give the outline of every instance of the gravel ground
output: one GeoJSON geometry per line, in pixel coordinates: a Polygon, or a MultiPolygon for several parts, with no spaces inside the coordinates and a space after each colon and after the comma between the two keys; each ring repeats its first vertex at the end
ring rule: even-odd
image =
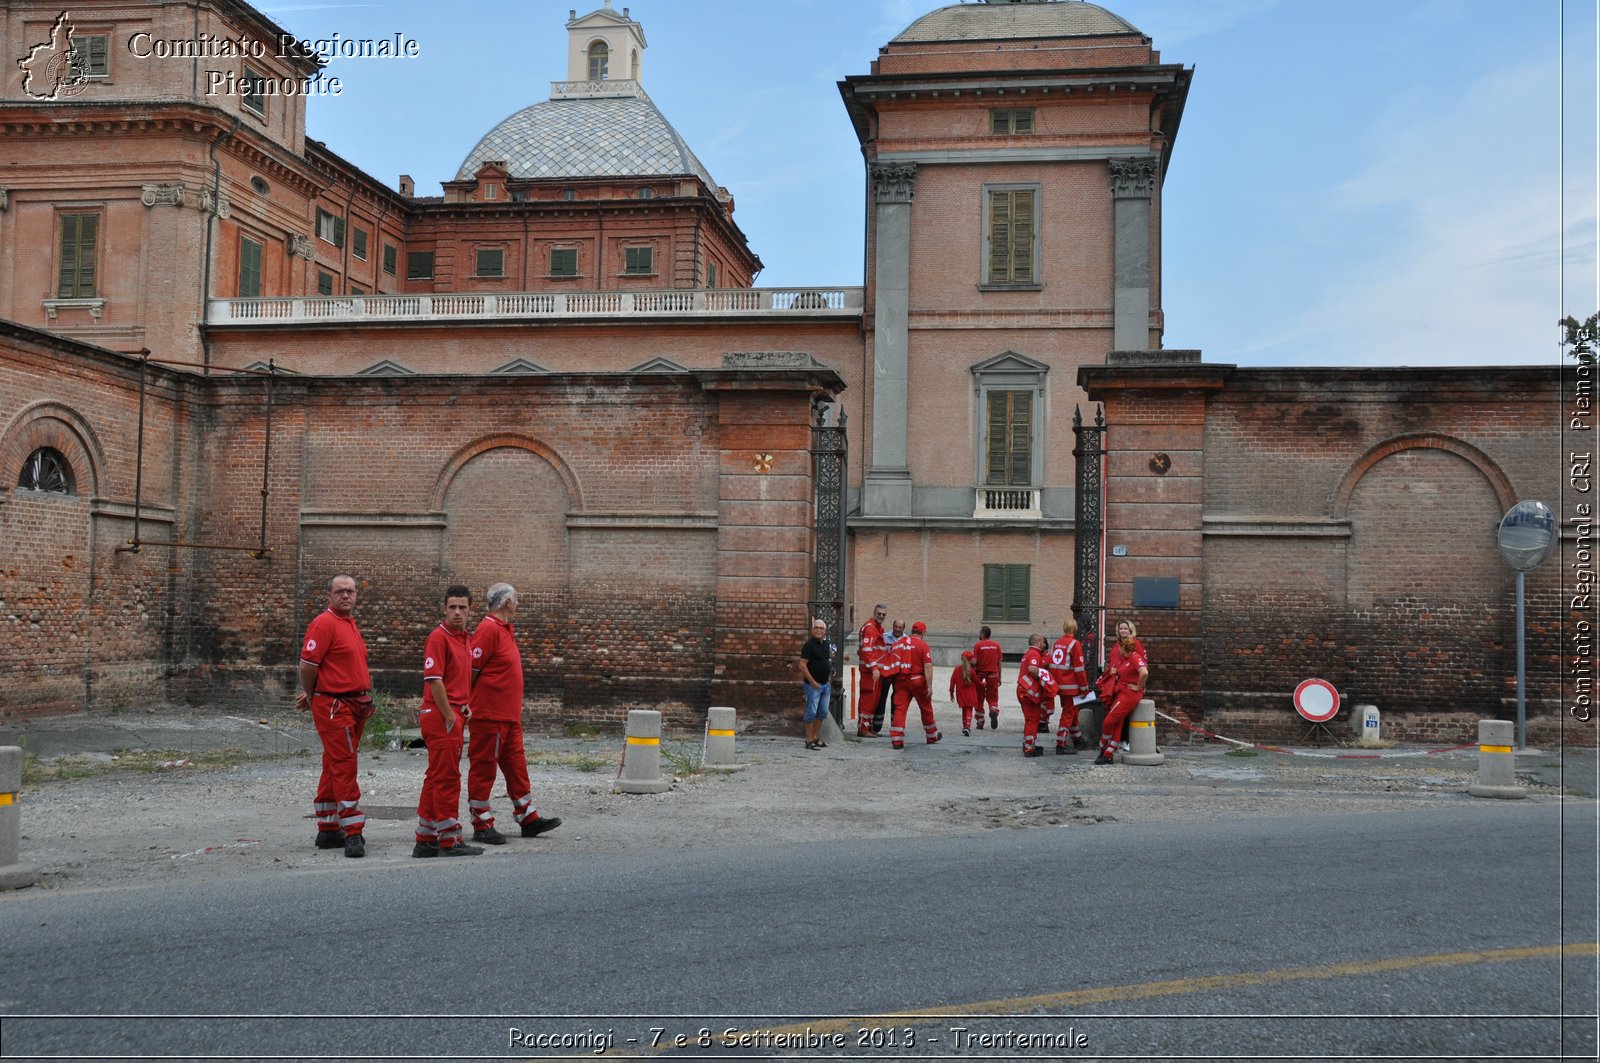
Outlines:
{"type": "MultiPolygon", "coordinates": [[[[938,704],[945,740],[930,747],[914,732],[905,751],[892,751],[886,739],[834,739],[826,750],[807,751],[799,738],[739,737],[740,773],[695,771],[702,747],[698,733],[663,740],[663,773],[673,786],[658,796],[612,793],[623,744],[620,735],[576,738],[529,736],[528,749],[537,809],[564,820],[562,827],[534,841],[517,838],[477,859],[494,859],[526,847],[555,852],[597,852],[967,833],[990,829],[1105,830],[1128,822],[1215,820],[1315,811],[1390,813],[1475,800],[1464,793],[1476,772],[1476,750],[1419,757],[1417,748],[1388,750],[1386,759],[1350,761],[1267,754],[1240,756],[1219,745],[1164,745],[1165,765],[1092,767],[1092,753],[1023,760],[1018,712],[1004,708],[1000,728],[961,736],[953,706],[938,704]]],[[[137,718],[82,718],[0,727],[0,744],[21,742],[35,754],[22,795],[22,859],[41,868],[40,889],[76,889],[157,883],[183,877],[314,871],[340,865],[340,852],[314,850],[310,802],[318,771],[315,737],[305,717],[141,715],[137,718]]],[[[425,752],[405,749],[363,753],[361,769],[369,863],[409,860],[425,752]]],[[[1596,763],[1593,749],[1518,755],[1519,778],[1533,801],[1572,801],[1595,815],[1596,763]]],[[[510,807],[497,784],[496,809],[504,826],[510,807]]],[[[1162,724],[1161,739],[1178,738],[1162,724]]]]}

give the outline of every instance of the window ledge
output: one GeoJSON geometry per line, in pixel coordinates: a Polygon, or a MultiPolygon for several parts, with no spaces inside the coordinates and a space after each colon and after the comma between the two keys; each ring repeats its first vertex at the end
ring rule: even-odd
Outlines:
{"type": "Polygon", "coordinates": [[[99,320],[102,316],[106,301],[105,298],[46,299],[42,302],[49,320],[53,321],[57,319],[57,315],[60,310],[87,310],[92,318],[99,320]]]}
{"type": "Polygon", "coordinates": [[[583,279],[582,275],[574,274],[546,274],[545,279],[553,281],[577,281],[583,279]]]}
{"type": "Polygon", "coordinates": [[[998,284],[980,283],[977,289],[981,291],[1042,291],[1044,287],[1043,283],[1023,284],[998,284]]]}
{"type": "Polygon", "coordinates": [[[647,272],[627,272],[625,271],[616,275],[619,277],[627,278],[632,277],[651,277],[660,276],[656,271],[647,272]]]}

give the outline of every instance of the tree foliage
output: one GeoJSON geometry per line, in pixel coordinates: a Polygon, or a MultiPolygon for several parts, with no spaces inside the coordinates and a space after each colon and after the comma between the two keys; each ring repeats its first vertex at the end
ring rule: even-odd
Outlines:
{"type": "Polygon", "coordinates": [[[1583,364],[1593,366],[1596,359],[1596,349],[1600,344],[1600,312],[1590,316],[1582,323],[1570,315],[1559,322],[1565,333],[1563,345],[1571,348],[1569,353],[1583,364]]]}

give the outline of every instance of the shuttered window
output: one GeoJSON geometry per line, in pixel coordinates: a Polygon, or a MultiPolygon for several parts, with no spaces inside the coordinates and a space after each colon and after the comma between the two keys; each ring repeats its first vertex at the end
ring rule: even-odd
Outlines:
{"type": "Polygon", "coordinates": [[[1011,564],[985,564],[983,568],[983,621],[988,622],[1025,622],[1029,621],[1031,566],[1011,564]]]}
{"type": "Polygon", "coordinates": [[[1033,434],[1034,392],[1019,390],[992,390],[987,392],[986,440],[985,449],[985,484],[989,486],[1032,486],[1033,472],[1033,434]]]}
{"type": "Polygon", "coordinates": [[[252,298],[262,296],[262,277],[263,245],[246,237],[241,237],[240,248],[239,279],[238,285],[240,298],[252,298]]]}
{"type": "Polygon", "coordinates": [[[82,35],[74,33],[70,39],[72,47],[70,62],[72,75],[79,78],[88,77],[107,77],[109,72],[109,38],[105,35],[82,35]]]}
{"type": "Polygon", "coordinates": [[[989,255],[987,284],[1032,284],[1036,282],[1034,229],[1035,225],[1035,192],[1030,189],[990,190],[988,203],[989,255]]]}
{"type": "Polygon", "coordinates": [[[90,298],[96,295],[96,274],[99,214],[62,214],[61,219],[61,245],[57,297],[65,299],[76,298],[90,298]]]}

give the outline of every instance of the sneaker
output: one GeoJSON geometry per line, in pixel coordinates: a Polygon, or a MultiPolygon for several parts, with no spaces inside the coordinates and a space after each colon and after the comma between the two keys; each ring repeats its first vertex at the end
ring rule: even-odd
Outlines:
{"type": "Polygon", "coordinates": [[[927,744],[933,744],[939,742],[942,738],[942,733],[936,732],[927,738],[927,744]]]}
{"type": "Polygon", "coordinates": [[[971,736],[971,729],[963,727],[962,732],[963,736],[971,736]]]}
{"type": "Polygon", "coordinates": [[[857,733],[857,738],[865,738],[878,737],[880,732],[865,728],[860,728],[857,733]]]}
{"type": "Polygon", "coordinates": [[[892,748],[898,750],[903,750],[905,747],[903,741],[894,741],[892,744],[892,748]]]}
{"type": "Polygon", "coordinates": [[[1122,752],[1131,752],[1131,747],[1128,741],[1124,740],[1119,742],[1118,749],[1122,752]]]}
{"type": "Polygon", "coordinates": [[[976,728],[979,730],[983,730],[985,725],[981,715],[980,713],[976,723],[976,728]]]}
{"type": "Polygon", "coordinates": [[[998,726],[998,711],[991,711],[989,714],[991,727],[997,730],[998,726]]]}
{"type": "Polygon", "coordinates": [[[315,847],[322,850],[340,848],[344,848],[344,836],[342,832],[337,830],[319,831],[314,841],[315,847]]]}
{"type": "Polygon", "coordinates": [[[1073,746],[1058,744],[1055,748],[1056,755],[1075,755],[1077,751],[1073,746]]]}
{"type": "Polygon", "coordinates": [[[521,836],[529,838],[534,837],[555,829],[561,825],[562,821],[559,817],[541,817],[522,823],[521,828],[521,836]]]}
{"type": "Polygon", "coordinates": [[[351,858],[360,858],[365,856],[365,848],[363,835],[347,835],[344,842],[344,856],[351,858]]]}
{"type": "Polygon", "coordinates": [[[1027,758],[1031,758],[1042,757],[1044,754],[1042,747],[1035,747],[1024,751],[1023,756],[1027,758]]]}
{"type": "Polygon", "coordinates": [[[473,856],[482,854],[484,851],[482,847],[461,843],[455,845],[438,849],[438,855],[448,857],[473,856]]]}
{"type": "Polygon", "coordinates": [[[492,845],[506,845],[507,837],[492,826],[481,829],[475,829],[473,833],[473,841],[492,845]]]}
{"type": "Polygon", "coordinates": [[[1093,762],[1094,765],[1110,765],[1114,764],[1114,759],[1109,752],[1102,752],[1093,762]]]}
{"type": "Polygon", "coordinates": [[[412,854],[413,858],[433,858],[441,855],[441,849],[437,844],[419,841],[415,843],[412,854]]]}

